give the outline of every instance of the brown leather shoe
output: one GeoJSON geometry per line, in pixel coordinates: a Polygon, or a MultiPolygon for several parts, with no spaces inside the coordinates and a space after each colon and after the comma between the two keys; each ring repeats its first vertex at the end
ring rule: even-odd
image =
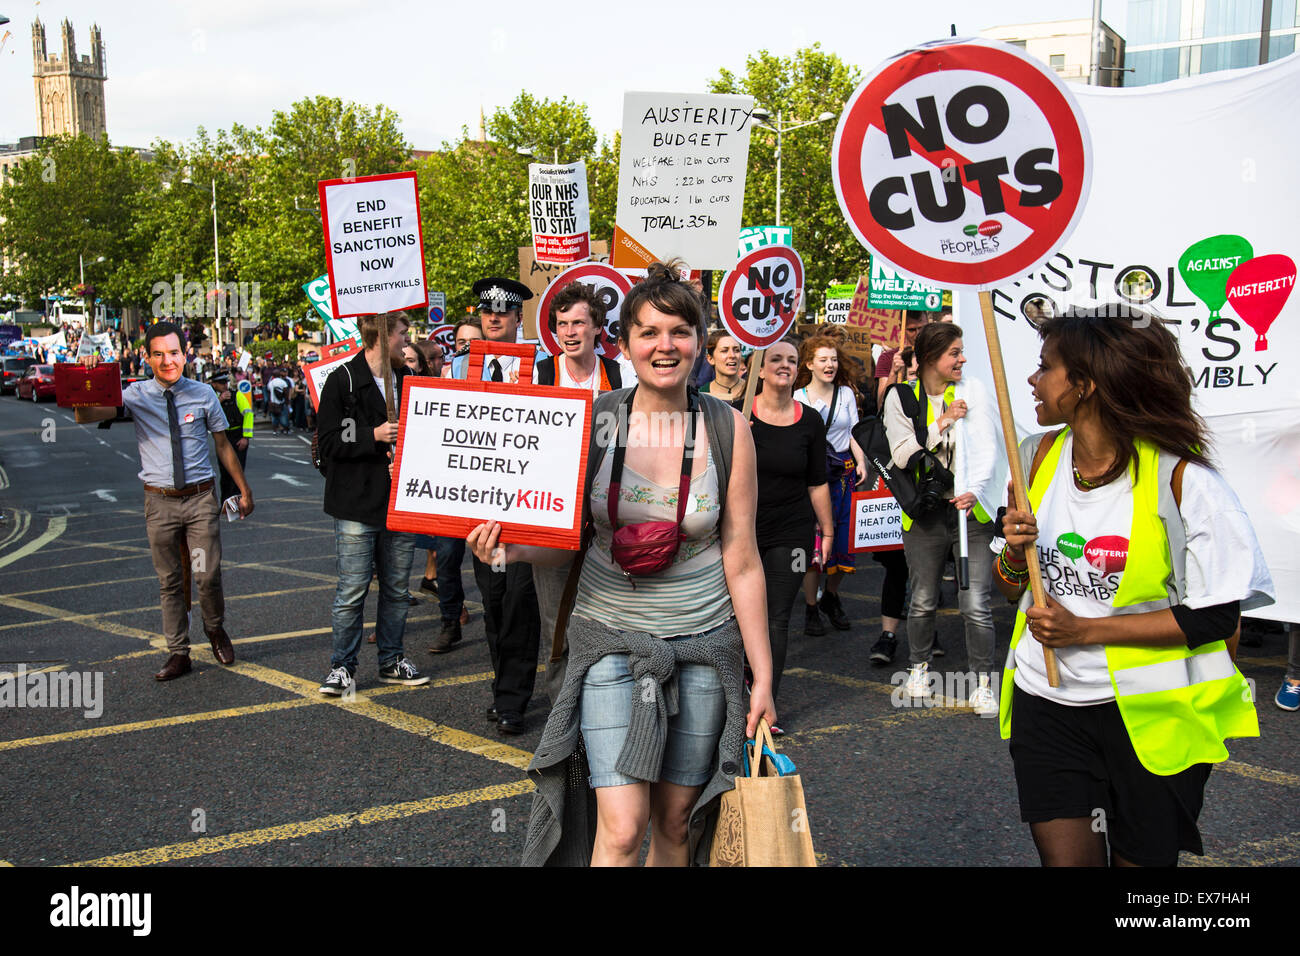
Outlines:
{"type": "Polygon", "coordinates": [[[235,658],[232,644],[223,627],[219,627],[216,631],[208,634],[213,653],[219,663],[226,666],[233,665],[235,658]]]}
{"type": "Polygon", "coordinates": [[[164,666],[154,677],[159,681],[169,681],[191,672],[191,663],[188,655],[172,654],[164,666]]]}

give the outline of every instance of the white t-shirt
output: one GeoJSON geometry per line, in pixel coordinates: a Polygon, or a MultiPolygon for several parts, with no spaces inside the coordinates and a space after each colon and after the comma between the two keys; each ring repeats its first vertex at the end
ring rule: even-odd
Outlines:
{"type": "MultiPolygon", "coordinates": [[[[826,422],[827,442],[838,451],[846,452],[851,448],[852,429],[859,421],[858,407],[852,390],[847,386],[838,386],[835,398],[833,420],[826,422]]],[[[794,400],[812,407],[825,421],[831,407],[826,403],[815,399],[809,394],[809,389],[805,386],[794,393],[794,400]]]]}
{"type": "Polygon", "coordinates": [[[268,385],[270,392],[271,403],[280,404],[285,402],[289,393],[292,388],[292,383],[287,379],[283,377],[276,377],[271,379],[268,385]]]}
{"type": "MultiPolygon", "coordinates": [[[[1124,567],[1133,517],[1132,483],[1127,474],[1104,486],[1085,492],[1075,485],[1072,473],[1072,435],[1066,436],[1053,480],[1036,512],[1039,528],[1038,555],[1049,595],[1076,616],[1094,618],[1113,616],[1113,603],[1124,567]]],[[[1181,512],[1187,541],[1185,606],[1196,609],[1239,600],[1243,611],[1274,603],[1273,584],[1252,527],[1233,490],[1217,472],[1190,462],[1183,473],[1181,512]]],[[[1048,684],[1042,645],[1025,630],[1015,652],[1015,683],[1027,692],[1065,705],[1082,706],[1107,702],[1114,699],[1103,645],[1080,645],[1055,649],[1061,685],[1053,689],[1048,684]]],[[[1032,599],[1027,591],[1021,609],[1028,607],[1032,599]]]]}

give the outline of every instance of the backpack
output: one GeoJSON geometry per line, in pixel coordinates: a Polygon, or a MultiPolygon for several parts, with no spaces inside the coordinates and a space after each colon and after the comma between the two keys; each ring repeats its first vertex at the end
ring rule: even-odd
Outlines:
{"type": "Polygon", "coordinates": [[[920,448],[903,468],[892,464],[892,454],[883,419],[884,400],[879,412],[861,420],[853,429],[853,437],[862,449],[873,471],[880,477],[903,511],[912,521],[945,505],[944,491],[952,488],[954,481],[953,473],[941,463],[935,454],[926,448],[928,432],[923,409],[912,389],[904,383],[895,383],[886,390],[885,401],[892,390],[897,394],[903,412],[912,421],[920,448]]]}
{"type": "MultiPolygon", "coordinates": [[[[311,450],[311,462],[321,475],[327,477],[327,471],[326,464],[320,454],[318,427],[314,427],[312,431],[311,450]]],[[[348,377],[349,385],[344,397],[344,405],[345,417],[347,417],[348,409],[354,400],[354,388],[349,370],[345,362],[342,367],[348,377]]]]}

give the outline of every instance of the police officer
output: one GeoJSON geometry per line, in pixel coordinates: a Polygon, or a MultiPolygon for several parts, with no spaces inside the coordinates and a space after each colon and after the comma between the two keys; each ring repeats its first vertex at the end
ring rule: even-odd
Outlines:
{"type": "MultiPolygon", "coordinates": [[[[524,563],[509,564],[504,570],[496,570],[475,558],[473,562],[475,578],[483,600],[485,629],[495,675],[493,683],[494,704],[487,711],[488,720],[496,721],[500,734],[520,734],[524,728],[523,716],[534,688],[540,635],[540,618],[531,565],[524,563]]],[[[488,342],[516,342],[522,314],[522,303],[532,297],[531,291],[519,281],[490,276],[474,284],[473,291],[479,298],[479,311],[484,337],[488,342]]],[[[507,383],[519,381],[518,357],[487,355],[484,360],[482,380],[507,383]]]]}
{"type": "MultiPolygon", "coordinates": [[[[241,469],[246,469],[247,452],[253,434],[254,420],[251,399],[251,384],[241,380],[233,391],[230,387],[230,372],[225,369],[217,369],[209,381],[217,395],[229,426],[226,432],[227,439],[235,450],[241,469]]],[[[220,477],[220,500],[224,502],[237,492],[237,485],[218,458],[220,477]]]]}

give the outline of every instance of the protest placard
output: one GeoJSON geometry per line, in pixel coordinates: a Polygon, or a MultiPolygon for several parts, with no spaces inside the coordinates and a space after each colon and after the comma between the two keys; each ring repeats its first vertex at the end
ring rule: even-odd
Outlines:
{"type": "Polygon", "coordinates": [[[332,299],[329,275],[325,274],[305,283],[301,287],[312,305],[323,320],[328,323],[335,318],[332,308],[332,299]]]}
{"type": "MultiPolygon", "coordinates": [[[[537,339],[536,318],[541,295],[553,279],[568,267],[559,264],[540,262],[536,259],[535,252],[532,246],[519,247],[519,281],[529,288],[533,294],[533,298],[524,302],[522,315],[525,338],[537,339]]],[[[609,244],[605,239],[591,242],[591,262],[609,262],[609,244]]]]}
{"type": "Polygon", "coordinates": [[[832,324],[846,324],[848,319],[856,289],[855,284],[833,284],[826,289],[825,296],[824,317],[820,320],[832,324]]]}
{"type": "Polygon", "coordinates": [[[570,164],[529,164],[529,215],[532,228],[535,259],[540,262],[569,265],[587,260],[590,256],[590,221],[585,162],[570,164]]]}
{"type": "Polygon", "coordinates": [[[897,550],[903,550],[901,518],[902,512],[897,501],[884,486],[878,486],[875,490],[854,492],[852,496],[852,531],[849,550],[854,553],[897,550]]]}
{"type": "Polygon", "coordinates": [[[362,351],[359,347],[354,346],[342,351],[338,351],[328,354],[322,360],[302,366],[305,376],[311,401],[315,409],[319,409],[320,394],[329,375],[341,367],[345,362],[349,361],[357,354],[362,351]]]}
{"type": "Polygon", "coordinates": [[[618,195],[612,262],[617,267],[642,268],[654,261],[680,257],[693,269],[729,269],[735,265],[737,240],[741,227],[753,98],[739,95],[626,92],[624,100],[618,195]]]}
{"type": "Polygon", "coordinates": [[[795,249],[784,246],[763,246],[741,258],[723,280],[718,297],[720,317],[728,332],[741,343],[755,349],[765,349],[786,334],[792,325],[802,303],[804,273],[802,261],[795,249]]]}
{"type": "Polygon", "coordinates": [[[580,544],[592,396],[589,390],[484,382],[479,379],[485,354],[518,356],[521,381],[530,382],[535,351],[529,345],[477,342],[471,344],[468,380],[408,378],[403,394],[387,523],[388,529],[463,537],[479,524],[491,520],[501,522],[501,541],[575,550],[580,544]]]}
{"type": "Polygon", "coordinates": [[[596,353],[616,360],[622,353],[618,345],[622,301],[631,290],[632,280],[623,272],[603,263],[584,263],[565,270],[546,287],[538,304],[538,330],[540,343],[552,356],[559,355],[561,350],[549,322],[550,305],[559,291],[572,282],[578,281],[594,287],[605,308],[604,323],[597,336],[596,353]]]}
{"type": "Polygon", "coordinates": [[[427,306],[427,299],[416,175],[413,171],[390,174],[325,181],[318,183],[331,296],[331,309],[336,319],[427,306]]]}
{"type": "Polygon", "coordinates": [[[872,308],[923,311],[938,311],[942,308],[943,289],[905,274],[887,265],[878,257],[872,257],[868,292],[868,303],[872,308]]]}
{"type": "Polygon", "coordinates": [[[786,226],[757,226],[743,228],[740,233],[737,254],[738,258],[762,246],[769,245],[780,245],[793,246],[792,227],[786,226]]]}
{"type": "Polygon", "coordinates": [[[427,340],[437,343],[441,349],[445,360],[450,361],[454,354],[455,348],[455,324],[442,324],[430,330],[427,340]]]}

